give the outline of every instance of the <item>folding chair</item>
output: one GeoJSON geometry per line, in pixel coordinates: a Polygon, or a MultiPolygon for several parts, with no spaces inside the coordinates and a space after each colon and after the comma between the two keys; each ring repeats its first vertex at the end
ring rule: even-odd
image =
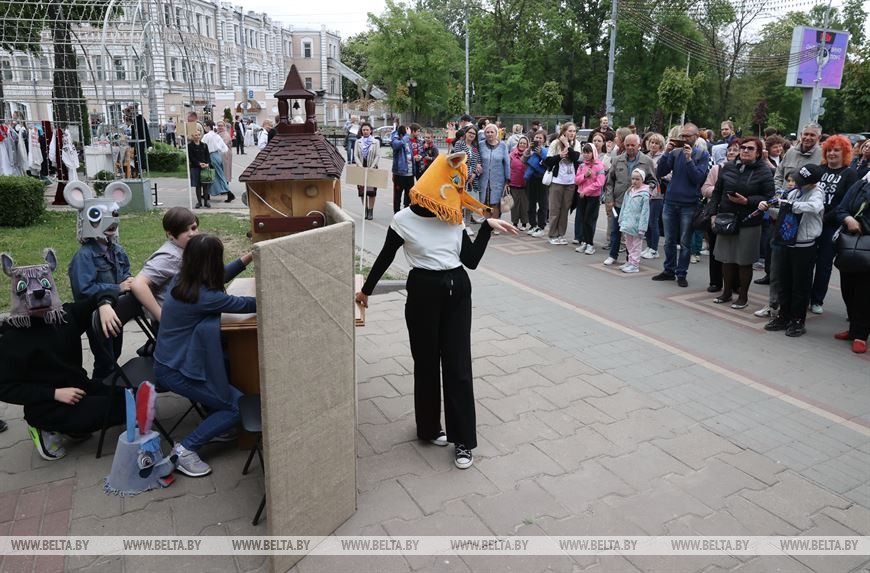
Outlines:
{"type": "MultiPolygon", "coordinates": [[[[154,368],[154,358],[150,356],[137,356],[129,360],[122,366],[115,362],[113,372],[102,381],[105,385],[136,391],[141,384],[146,381],[152,382],[159,393],[168,392],[157,384],[154,368]]],[[[154,344],[156,340],[154,330],[144,314],[142,307],[132,295],[120,296],[115,307],[116,314],[123,325],[134,319],[150,343],[154,344]]],[[[204,418],[203,413],[195,402],[191,401],[191,405],[168,432],[159,421],[155,419],[154,425],[157,429],[170,444],[174,444],[171,434],[192,410],[196,410],[204,418]]],[[[109,413],[107,409],[100,435],[96,454],[96,458],[100,459],[108,425],[109,413]]],[[[99,318],[99,310],[95,310],[92,316],[92,327],[97,333],[101,332],[101,326],[99,318]]]]}
{"type": "MultiPolygon", "coordinates": [[[[262,470],[265,477],[265,469],[262,451],[262,432],[261,409],[261,399],[259,395],[244,395],[239,400],[239,406],[241,421],[244,430],[257,435],[257,440],[255,446],[248,457],[243,470],[243,475],[247,475],[255,454],[258,456],[262,470]]],[[[254,526],[258,525],[262,514],[265,508],[266,497],[265,492],[252,522],[254,526]]]]}

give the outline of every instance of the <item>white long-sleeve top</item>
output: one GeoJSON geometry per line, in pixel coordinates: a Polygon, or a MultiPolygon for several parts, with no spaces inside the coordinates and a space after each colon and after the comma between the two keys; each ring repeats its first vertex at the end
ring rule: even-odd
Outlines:
{"type": "Polygon", "coordinates": [[[207,145],[210,154],[215,152],[226,153],[229,149],[220,136],[215,131],[209,131],[208,133],[204,134],[201,141],[207,145]]]}

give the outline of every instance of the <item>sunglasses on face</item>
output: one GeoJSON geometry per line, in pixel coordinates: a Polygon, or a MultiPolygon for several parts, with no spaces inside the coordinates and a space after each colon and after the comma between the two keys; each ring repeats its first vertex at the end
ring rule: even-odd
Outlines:
{"type": "Polygon", "coordinates": [[[756,147],[752,146],[741,146],[740,149],[746,151],[755,151],[756,149],[756,147]]]}

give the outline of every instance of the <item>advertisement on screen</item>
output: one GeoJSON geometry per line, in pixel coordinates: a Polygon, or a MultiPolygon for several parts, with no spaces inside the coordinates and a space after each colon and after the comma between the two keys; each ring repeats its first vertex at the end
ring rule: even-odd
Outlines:
{"type": "Polygon", "coordinates": [[[825,30],[817,28],[799,26],[794,28],[790,54],[790,64],[787,72],[786,86],[812,88],[815,83],[820,64],[821,66],[820,88],[840,89],[849,40],[849,33],[841,30],[825,30]]]}

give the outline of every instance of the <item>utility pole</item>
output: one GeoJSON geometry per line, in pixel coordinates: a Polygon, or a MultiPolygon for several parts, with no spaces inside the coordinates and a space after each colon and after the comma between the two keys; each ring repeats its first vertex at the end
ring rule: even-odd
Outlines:
{"type": "Polygon", "coordinates": [[[810,115],[811,122],[818,123],[819,117],[822,113],[822,91],[821,83],[822,71],[828,52],[826,44],[831,6],[831,0],[829,0],[828,4],[824,17],[822,33],[820,37],[818,49],[816,56],[817,68],[816,76],[812,90],[812,95],[810,115]]]}
{"type": "Polygon", "coordinates": [[[607,76],[606,99],[606,114],[610,121],[613,121],[614,106],[613,97],[613,90],[615,71],[616,31],[617,33],[617,16],[618,0],[612,0],[611,10],[609,60],[607,76]]]}
{"type": "Polygon", "coordinates": [[[470,102],[469,79],[469,35],[468,12],[467,4],[466,3],[465,32],[465,113],[470,115],[470,102]]]}
{"type": "MultiPolygon", "coordinates": [[[[689,79],[689,69],[691,56],[690,52],[687,52],[686,78],[689,79]]],[[[684,107],[681,119],[680,125],[685,125],[686,108],[684,107]]]]}

